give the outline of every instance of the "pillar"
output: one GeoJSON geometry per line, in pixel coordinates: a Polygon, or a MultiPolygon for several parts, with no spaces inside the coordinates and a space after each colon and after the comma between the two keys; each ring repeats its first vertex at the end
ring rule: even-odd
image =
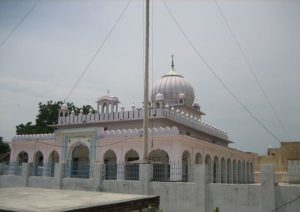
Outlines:
{"type": "Polygon", "coordinates": [[[208,193],[208,186],[207,186],[210,180],[209,181],[208,174],[205,172],[210,171],[205,164],[196,164],[195,167],[195,180],[194,178],[195,186],[195,195],[194,200],[196,201],[195,204],[198,211],[208,211],[208,207],[207,209],[209,198],[208,200],[209,195],[207,195],[208,193]]]}
{"type": "Polygon", "coordinates": [[[22,173],[21,175],[23,179],[23,184],[26,188],[28,185],[28,181],[30,174],[30,163],[23,163],[22,166],[22,173]]]}
{"type": "Polygon", "coordinates": [[[151,173],[151,165],[149,164],[140,164],[139,167],[139,180],[141,181],[143,188],[142,187],[143,194],[147,195],[150,194],[150,189],[151,173]]]}
{"type": "Polygon", "coordinates": [[[62,182],[64,175],[64,163],[56,163],[55,166],[55,173],[56,187],[57,189],[61,189],[62,187],[62,182]]]}
{"type": "Polygon", "coordinates": [[[93,177],[94,185],[93,187],[94,191],[101,191],[101,185],[105,175],[105,164],[95,163],[93,169],[94,169],[93,173],[93,177]]]}
{"type": "Polygon", "coordinates": [[[269,212],[274,210],[275,206],[275,182],[274,165],[265,165],[262,167],[261,174],[261,202],[262,212],[269,212]]]}

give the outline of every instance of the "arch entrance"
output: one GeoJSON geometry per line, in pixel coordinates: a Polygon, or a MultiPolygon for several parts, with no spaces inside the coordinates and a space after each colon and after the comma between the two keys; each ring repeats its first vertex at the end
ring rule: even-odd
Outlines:
{"type": "Polygon", "coordinates": [[[152,151],[151,151],[148,157],[151,162],[153,162],[153,180],[156,181],[169,181],[170,179],[170,172],[169,157],[167,152],[163,150],[154,150],[152,151]]]}
{"type": "Polygon", "coordinates": [[[104,157],[103,159],[106,166],[106,179],[112,180],[116,180],[117,178],[117,158],[115,152],[111,150],[109,150],[105,152],[104,157]]]}
{"type": "Polygon", "coordinates": [[[48,164],[50,168],[50,176],[53,177],[54,177],[55,165],[57,163],[59,163],[59,155],[56,151],[52,151],[50,155],[49,156],[48,160],[48,164]]]}
{"type": "Polygon", "coordinates": [[[125,180],[139,180],[139,165],[140,164],[136,163],[139,159],[139,157],[138,153],[136,151],[131,149],[125,155],[125,180]]]}
{"type": "Polygon", "coordinates": [[[24,151],[23,151],[19,153],[17,157],[17,160],[20,166],[22,163],[28,163],[28,154],[24,151]]]}
{"type": "Polygon", "coordinates": [[[71,171],[71,177],[84,178],[89,178],[90,167],[89,152],[89,148],[84,145],[81,144],[74,148],[74,149],[72,152],[71,171]]]}
{"type": "Polygon", "coordinates": [[[191,164],[191,156],[189,152],[188,151],[184,151],[182,155],[182,181],[186,182],[188,181],[191,174],[189,173],[191,164]]]}

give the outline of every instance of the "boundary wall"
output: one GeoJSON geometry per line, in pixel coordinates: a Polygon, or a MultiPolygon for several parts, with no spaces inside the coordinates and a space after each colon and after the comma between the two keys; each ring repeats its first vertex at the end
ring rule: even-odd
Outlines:
{"type": "Polygon", "coordinates": [[[271,165],[265,165],[262,170],[262,180],[261,184],[231,184],[209,183],[207,178],[205,165],[195,165],[195,174],[193,182],[158,182],[152,181],[151,172],[151,166],[147,164],[140,164],[139,181],[125,180],[105,180],[105,175],[102,163],[95,165],[93,174],[89,179],[75,178],[63,178],[63,164],[56,164],[56,171],[54,177],[30,176],[29,164],[22,164],[22,176],[6,175],[0,175],[0,187],[35,187],[61,189],[96,191],[136,194],[151,194],[160,196],[160,206],[163,211],[178,212],[186,211],[187,212],[212,212],[218,207],[221,212],[251,212],[255,211],[260,212],[298,212],[300,207],[300,185],[279,185],[275,183],[274,167],[271,165]]]}

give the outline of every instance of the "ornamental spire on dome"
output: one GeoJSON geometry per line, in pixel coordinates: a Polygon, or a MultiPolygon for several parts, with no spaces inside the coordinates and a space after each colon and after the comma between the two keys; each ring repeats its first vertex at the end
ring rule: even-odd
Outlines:
{"type": "Polygon", "coordinates": [[[173,71],[175,70],[174,67],[174,55],[172,53],[171,58],[172,58],[171,67],[173,71]]]}

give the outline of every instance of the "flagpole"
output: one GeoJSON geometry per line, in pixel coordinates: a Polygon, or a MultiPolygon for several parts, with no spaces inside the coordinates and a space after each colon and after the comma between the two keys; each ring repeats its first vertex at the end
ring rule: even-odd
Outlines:
{"type": "Polygon", "coordinates": [[[144,139],[144,156],[143,158],[145,162],[148,162],[148,118],[149,114],[148,110],[149,104],[149,0],[146,0],[146,16],[145,33],[145,58],[144,87],[144,117],[143,121],[144,139]]]}

